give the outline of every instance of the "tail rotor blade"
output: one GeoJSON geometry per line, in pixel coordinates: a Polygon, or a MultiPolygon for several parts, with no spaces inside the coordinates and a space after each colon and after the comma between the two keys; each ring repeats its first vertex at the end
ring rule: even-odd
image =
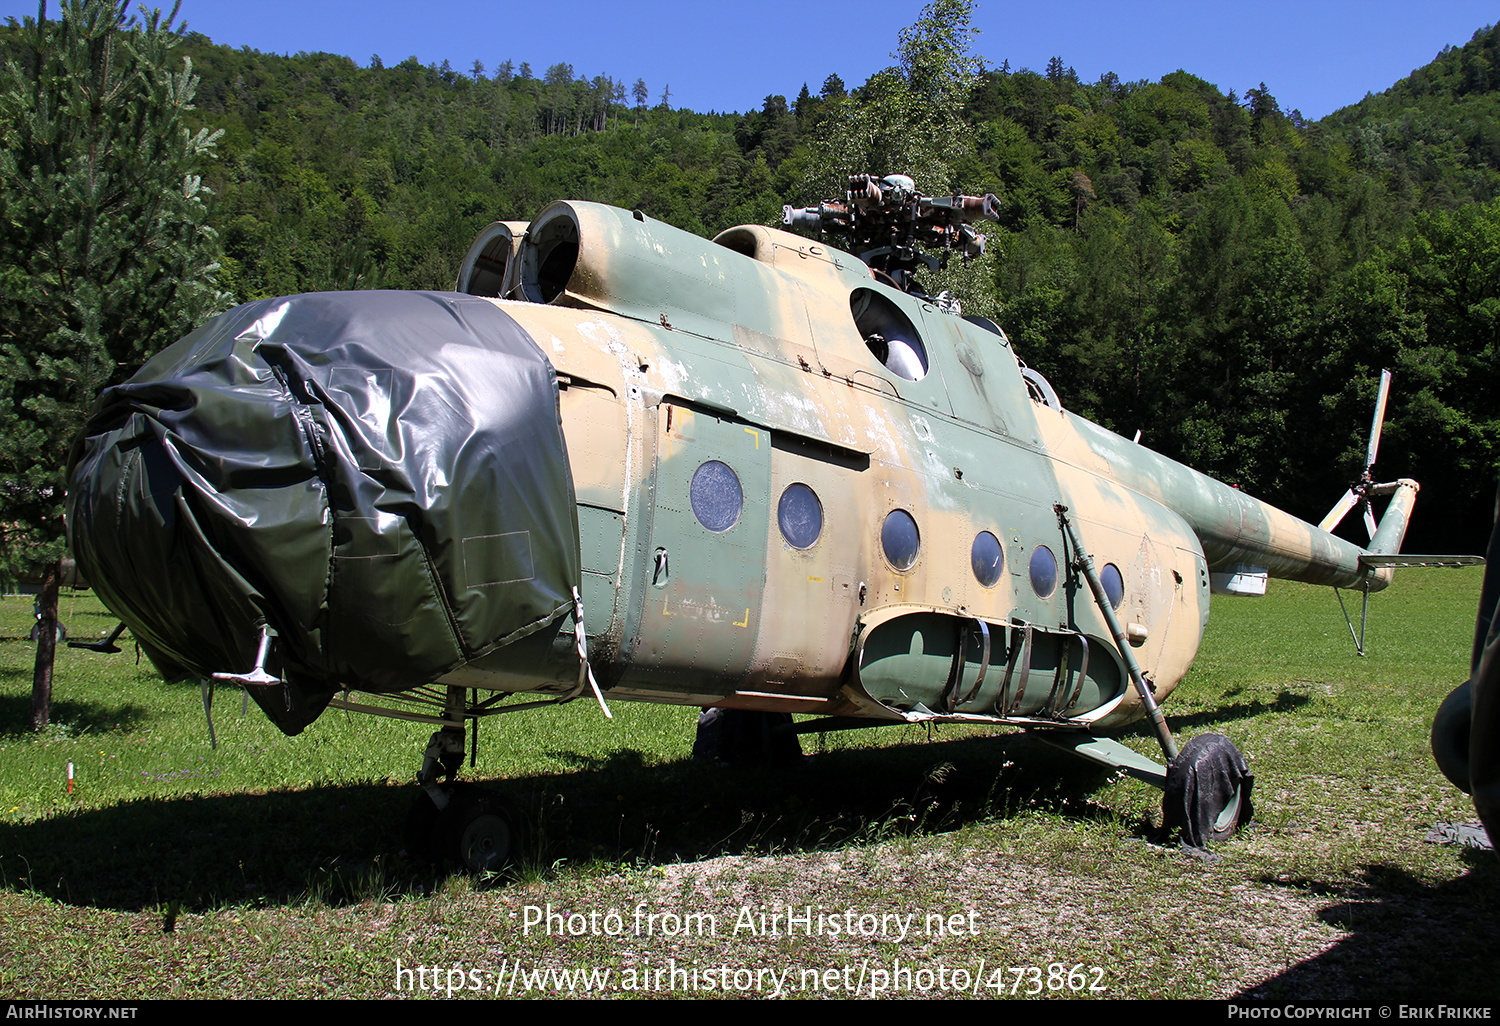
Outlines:
{"type": "Polygon", "coordinates": [[[1319,529],[1326,532],[1331,532],[1360,499],[1360,495],[1351,487],[1319,524],[1319,529]]]}
{"type": "Polygon", "coordinates": [[[1391,371],[1385,368],[1381,375],[1377,401],[1373,419],[1365,469],[1367,473],[1375,462],[1382,429],[1391,378],[1391,371]]]}
{"type": "Polygon", "coordinates": [[[1363,504],[1363,517],[1370,539],[1373,540],[1377,530],[1377,524],[1369,502],[1368,501],[1363,504]]]}

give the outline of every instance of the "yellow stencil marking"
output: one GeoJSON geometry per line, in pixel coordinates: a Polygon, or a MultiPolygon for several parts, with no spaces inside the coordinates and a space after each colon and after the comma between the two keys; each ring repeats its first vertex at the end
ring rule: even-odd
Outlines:
{"type": "Polygon", "coordinates": [[[750,609],[747,607],[745,611],[745,619],[739,622],[735,622],[733,626],[742,627],[747,626],[749,621],[750,609]]]}

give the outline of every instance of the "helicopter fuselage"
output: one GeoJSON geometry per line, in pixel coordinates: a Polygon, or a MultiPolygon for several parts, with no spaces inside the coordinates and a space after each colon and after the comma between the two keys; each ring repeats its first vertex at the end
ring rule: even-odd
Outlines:
{"type": "MultiPolygon", "coordinates": [[[[348,294],[253,303],[203,327],[105,395],[75,456],[69,521],[81,563],[166,675],[232,678],[249,663],[282,688],[256,686],[257,701],[288,732],[300,731],[340,689],[393,693],[424,685],[559,697],[581,694],[580,651],[605,695],[627,699],[892,721],[933,718],[1088,731],[1114,729],[1143,715],[1142,685],[1164,699],[1186,674],[1204,634],[1213,574],[1248,567],[1262,575],[1376,590],[1391,573],[1362,564],[1363,550],[1066,411],[995,325],[885,284],[863,261],[817,241],[758,226],[734,227],[711,242],[646,217],[600,204],[555,202],[530,223],[497,222],[477,238],[460,271],[459,294],[348,294]],[[1083,583],[1076,544],[1094,560],[1102,593],[1083,583]],[[1132,688],[1126,651],[1146,678],[1132,688]]],[[[1416,486],[1398,493],[1375,550],[1396,551],[1416,486]]]]}
{"type": "MultiPolygon", "coordinates": [[[[508,260],[513,228],[493,235],[487,251],[511,266],[489,280],[498,304],[523,327],[558,370],[560,410],[578,504],[586,622],[599,676],[609,695],[674,703],[878,718],[901,712],[1102,730],[1128,723],[1143,712],[1103,616],[1077,574],[1056,507],[1064,506],[1105,581],[1111,603],[1158,698],[1165,697],[1188,671],[1208,620],[1211,571],[1242,562],[1283,577],[1327,583],[1385,583],[1359,566],[1360,549],[1069,413],[1033,387],[1003,332],[880,283],[862,261],[812,240],[753,225],[732,229],[711,243],[654,221],[590,203],[547,207],[508,260]]],[[[442,682],[482,688],[507,662],[503,650],[443,677],[442,682]]],[[[481,235],[459,280],[465,286],[486,243],[481,235]]]]}

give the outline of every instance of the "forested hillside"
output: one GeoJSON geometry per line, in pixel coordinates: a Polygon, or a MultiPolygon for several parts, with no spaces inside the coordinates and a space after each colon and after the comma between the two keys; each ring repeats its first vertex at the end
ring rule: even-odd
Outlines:
{"type": "Polygon", "coordinates": [[[1479,72],[1498,56],[1500,32],[1489,28],[1385,93],[1310,125],[1261,89],[1237,99],[1181,71],[1157,83],[1081,85],[1056,61],[1045,75],[992,73],[976,89],[968,111],[979,145],[966,180],[1003,197],[1011,219],[1000,242],[996,280],[1005,325],[1028,360],[1045,371],[1072,406],[1127,434],[1142,428],[1146,443],[1317,521],[1326,510],[1330,482],[1358,474],[1379,368],[1393,367],[1396,382],[1377,474],[1415,476],[1425,485],[1409,546],[1436,551],[1479,545],[1490,513],[1497,461],[1497,315],[1500,311],[1500,92],[1500,80],[1479,72]]]}
{"type": "Polygon", "coordinates": [[[457,71],[405,61],[388,67],[327,54],[266,55],[188,36],[180,47],[201,79],[195,116],[223,133],[208,181],[218,195],[212,215],[226,253],[220,285],[240,299],[329,288],[452,288],[457,263],[475,232],[494,219],[527,219],[553,198],[591,199],[633,208],[707,235],[739,222],[777,223],[782,203],[814,203],[840,173],[908,171],[926,191],[994,192],[1002,201],[1003,223],[989,229],[989,255],[960,280],[966,308],[993,314],[1073,410],[1266,498],[1316,522],[1359,471],[1380,367],[1396,374],[1377,477],[1416,476],[1423,484],[1408,550],[1480,550],[1500,456],[1497,345],[1500,292],[1500,31],[1489,27],[1396,85],[1314,124],[1282,108],[1264,86],[1237,97],[1181,70],[1157,82],[1081,81],[1060,57],[1041,72],[980,67],[969,50],[967,0],[939,0],[900,38],[899,64],[853,89],[832,75],[818,85],[768,82],[762,109],[740,115],[675,110],[658,93],[560,64],[538,75],[525,64],[457,71]],[[838,166],[855,159],[908,166],[838,166]]]}

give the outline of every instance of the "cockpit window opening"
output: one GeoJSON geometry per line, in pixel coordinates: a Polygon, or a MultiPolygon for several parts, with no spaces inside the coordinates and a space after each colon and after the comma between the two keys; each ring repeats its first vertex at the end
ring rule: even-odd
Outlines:
{"type": "Polygon", "coordinates": [[[1028,395],[1031,400],[1053,409],[1062,410],[1061,402],[1055,390],[1041,373],[1021,362],[1020,369],[1028,391],[1028,395]]]}

